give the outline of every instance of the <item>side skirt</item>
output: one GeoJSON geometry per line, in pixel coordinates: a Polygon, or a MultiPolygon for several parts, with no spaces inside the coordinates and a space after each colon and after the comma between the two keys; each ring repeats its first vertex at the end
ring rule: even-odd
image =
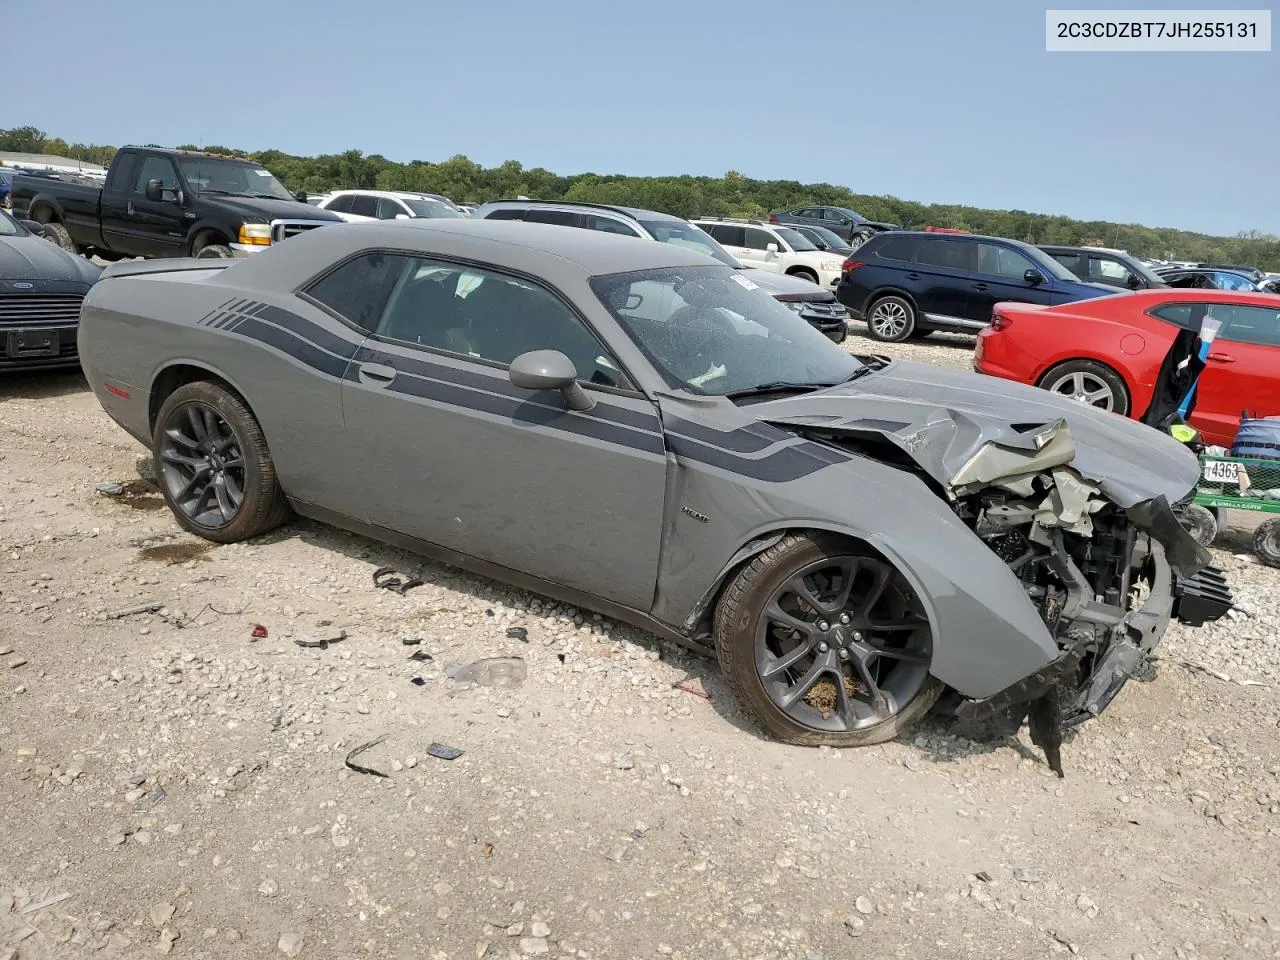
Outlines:
{"type": "Polygon", "coordinates": [[[714,651],[709,647],[680,632],[649,614],[590,595],[581,591],[370,523],[307,502],[290,499],[290,504],[298,515],[388,544],[496,581],[549,597],[558,601],[595,612],[654,634],[702,656],[711,656],[714,651]]]}

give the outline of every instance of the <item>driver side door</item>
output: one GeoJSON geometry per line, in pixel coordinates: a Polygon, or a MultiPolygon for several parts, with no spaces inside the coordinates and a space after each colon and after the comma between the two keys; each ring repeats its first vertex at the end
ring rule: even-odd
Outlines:
{"type": "Polygon", "coordinates": [[[492,267],[380,252],[367,256],[395,262],[396,279],[371,335],[358,350],[342,393],[348,445],[358,478],[350,507],[353,516],[472,557],[642,611],[652,608],[661,540],[666,470],[665,448],[656,408],[631,382],[602,341],[566,298],[533,280],[492,267]],[[507,367],[516,356],[537,348],[559,350],[571,359],[595,408],[585,412],[571,411],[558,391],[527,391],[510,384],[507,367]]]}

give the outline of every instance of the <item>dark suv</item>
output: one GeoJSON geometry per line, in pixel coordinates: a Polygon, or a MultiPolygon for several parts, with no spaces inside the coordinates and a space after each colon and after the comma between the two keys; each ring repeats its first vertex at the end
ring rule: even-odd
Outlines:
{"type": "Polygon", "coordinates": [[[868,220],[851,209],[833,206],[811,206],[769,215],[769,222],[780,224],[822,226],[848,242],[852,248],[857,249],[869,238],[881,232],[899,229],[898,225],[868,220]]]}
{"type": "Polygon", "coordinates": [[[1032,245],[1001,238],[902,231],[874,235],[845,262],[836,294],[855,319],[865,320],[871,338],[894,343],[935,330],[977,332],[990,322],[993,305],[1000,301],[1014,301],[1052,305],[1117,293],[1116,289],[1080,281],[1062,265],[1032,245]]]}

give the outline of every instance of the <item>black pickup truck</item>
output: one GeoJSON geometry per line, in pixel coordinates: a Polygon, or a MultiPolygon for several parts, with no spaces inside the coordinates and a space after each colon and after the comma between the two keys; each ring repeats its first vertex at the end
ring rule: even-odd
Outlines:
{"type": "Polygon", "coordinates": [[[45,224],[45,236],[67,250],[112,261],[127,257],[235,257],[253,253],[305,230],[342,220],[339,216],[297,199],[262,165],[235,157],[148,147],[123,147],[114,157],[104,182],[80,178],[51,179],[18,174],[14,179],[11,196],[15,216],[45,224]]]}

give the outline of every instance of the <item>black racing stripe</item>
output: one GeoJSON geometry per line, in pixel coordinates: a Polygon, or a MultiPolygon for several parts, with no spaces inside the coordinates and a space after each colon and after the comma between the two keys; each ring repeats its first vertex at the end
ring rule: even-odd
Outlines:
{"type": "MultiPolygon", "coordinates": [[[[529,396],[529,392],[513,385],[503,376],[494,376],[411,357],[374,350],[366,346],[359,349],[356,362],[368,361],[391,365],[399,372],[456,384],[522,401],[529,396]]],[[[591,415],[629,427],[657,434],[662,428],[656,414],[612,404],[596,395],[597,405],[591,415]]]]}
{"type": "Polygon", "coordinates": [[[390,391],[502,417],[521,423],[543,426],[660,456],[665,455],[665,447],[660,436],[631,429],[606,422],[592,416],[577,416],[527,401],[519,402],[509,398],[484,393],[452,384],[401,374],[385,389],[390,391]]]}
{"type": "Polygon", "coordinates": [[[688,439],[739,453],[756,453],[775,443],[790,438],[790,434],[764,423],[756,423],[730,431],[720,431],[674,417],[664,419],[668,432],[680,434],[688,439]]]}
{"type": "Polygon", "coordinates": [[[668,435],[668,442],[677,456],[712,466],[740,475],[768,482],[790,482],[847,459],[834,451],[814,443],[802,443],[785,447],[773,454],[757,460],[741,457],[677,435],[668,435]]]}
{"type": "Polygon", "coordinates": [[[296,314],[270,304],[257,304],[250,312],[255,316],[289,330],[299,337],[310,342],[324,350],[348,358],[354,357],[358,344],[356,341],[335,333],[296,314]]]}
{"type": "Polygon", "coordinates": [[[334,355],[319,348],[290,331],[268,324],[255,317],[245,317],[238,322],[235,328],[236,332],[273,347],[309,366],[334,378],[341,379],[349,363],[349,358],[334,355]]]}

